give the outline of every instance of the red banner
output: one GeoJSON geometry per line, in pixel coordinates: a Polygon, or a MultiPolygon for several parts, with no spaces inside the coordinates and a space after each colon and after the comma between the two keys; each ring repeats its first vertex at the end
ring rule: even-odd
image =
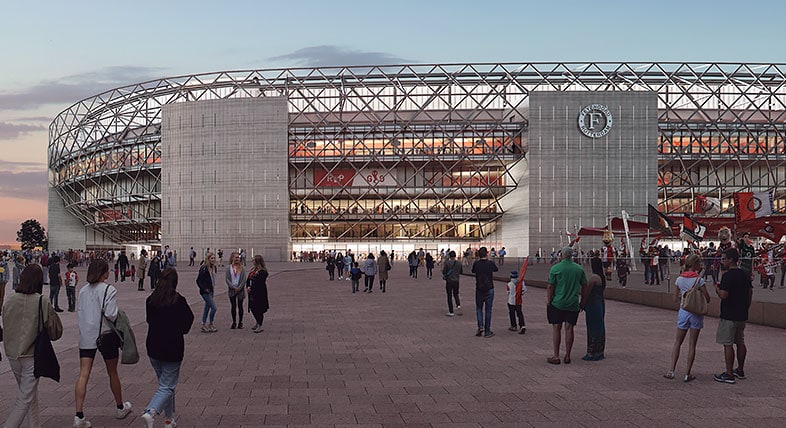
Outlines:
{"type": "Polygon", "coordinates": [[[102,209],[97,212],[97,222],[108,222],[122,220],[130,220],[132,216],[131,209],[124,210],[112,209],[102,209]]]}

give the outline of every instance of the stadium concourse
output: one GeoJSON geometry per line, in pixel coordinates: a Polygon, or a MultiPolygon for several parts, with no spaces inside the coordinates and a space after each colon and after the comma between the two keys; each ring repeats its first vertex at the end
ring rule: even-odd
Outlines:
{"type": "MultiPolygon", "coordinates": [[[[340,426],[396,427],[597,426],[679,427],[728,426],[786,427],[786,382],[782,356],[786,354],[786,330],[750,324],[745,334],[748,345],[747,378],[732,385],[713,382],[712,375],[723,370],[722,348],[714,342],[718,319],[708,317],[698,345],[694,383],[663,379],[674,339],[676,312],[609,300],[606,306],[606,360],[599,362],[582,362],[586,339],[582,315],[578,324],[572,364],[550,365],[551,331],[545,316],[545,290],[530,286],[523,303],[528,330],[524,336],[509,331],[504,282],[498,281],[492,327],[497,334],[491,339],[475,337],[474,278],[465,275],[460,282],[464,316],[446,317],[445,287],[437,274],[433,280],[408,278],[406,264],[398,261],[392,269],[386,292],[351,294],[348,281],[329,281],[323,264],[271,263],[268,283],[271,305],[262,334],[253,334],[250,329],[230,330],[229,304],[223,287],[217,287],[217,334],[200,333],[198,320],[186,338],[186,354],[176,395],[179,427],[340,426]]],[[[120,367],[124,398],[133,402],[133,414],[124,420],[114,420],[114,408],[104,369],[93,370],[85,410],[94,427],[142,426],[140,415],[155,390],[155,375],[144,356],[137,365],[120,367]]],[[[64,336],[55,345],[62,368],[61,383],[41,379],[39,397],[44,427],[68,427],[74,415],[73,387],[78,372],[76,314],[63,312],[64,336]]],[[[133,282],[119,283],[119,303],[132,320],[142,355],[145,341],[144,300],[148,293],[138,292],[133,282]]],[[[16,384],[6,361],[0,363],[0,419],[5,419],[16,396],[16,384]]],[[[196,268],[180,265],[180,287],[199,320],[203,306],[195,285],[196,268]]],[[[548,265],[540,263],[527,271],[527,281],[545,281],[548,265]]],[[[632,275],[630,287],[643,287],[640,273],[632,275]]],[[[500,273],[518,268],[507,262],[500,273]]]]}

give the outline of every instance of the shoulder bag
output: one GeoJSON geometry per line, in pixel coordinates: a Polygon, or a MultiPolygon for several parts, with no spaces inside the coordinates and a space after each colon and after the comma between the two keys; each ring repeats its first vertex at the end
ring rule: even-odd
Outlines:
{"type": "Polygon", "coordinates": [[[108,326],[109,324],[111,331],[102,334],[101,331],[104,317],[105,319],[105,308],[108,285],[106,286],[102,304],[99,328],[99,335],[96,341],[97,348],[102,348],[104,343],[111,344],[112,340],[109,336],[114,335],[119,339],[121,351],[120,359],[122,364],[136,364],[139,359],[138,351],[133,331],[131,328],[129,319],[123,310],[119,309],[115,322],[111,322],[107,317],[108,326]]]}
{"type": "Polygon", "coordinates": [[[43,325],[42,306],[42,296],[39,300],[39,314],[38,333],[35,340],[34,347],[34,377],[37,379],[41,377],[46,377],[59,382],[60,378],[60,368],[59,363],[51,342],[47,328],[43,325]]]}
{"type": "Polygon", "coordinates": [[[681,308],[696,315],[707,315],[708,306],[705,298],[697,286],[700,278],[697,278],[692,287],[684,293],[681,305],[681,308]]]}

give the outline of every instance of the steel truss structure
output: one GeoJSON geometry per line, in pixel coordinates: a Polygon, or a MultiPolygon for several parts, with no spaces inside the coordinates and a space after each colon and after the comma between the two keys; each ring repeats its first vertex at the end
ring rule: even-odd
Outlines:
{"type": "Polygon", "coordinates": [[[161,108],[167,104],[218,99],[281,96],[289,98],[289,143],[290,220],[292,240],[446,239],[479,241],[490,237],[504,214],[499,201],[518,185],[510,170],[527,155],[528,94],[533,91],[649,91],[657,93],[659,113],[659,203],[661,212],[691,211],[696,195],[720,197],[727,212],[734,191],[774,191],[776,211],[783,211],[786,205],[783,184],[786,173],[786,64],[673,63],[502,63],[498,64],[430,64],[246,70],[171,77],[125,86],[82,100],[60,113],[51,124],[48,152],[50,183],[62,199],[67,210],[88,227],[119,243],[147,243],[160,241],[161,203],[161,108]]]}

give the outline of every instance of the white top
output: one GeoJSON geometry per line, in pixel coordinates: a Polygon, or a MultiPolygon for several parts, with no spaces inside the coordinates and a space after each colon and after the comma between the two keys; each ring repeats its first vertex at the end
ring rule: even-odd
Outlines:
{"type": "MultiPolygon", "coordinates": [[[[680,310],[684,310],[681,308],[682,304],[682,301],[686,292],[691,289],[696,282],[696,278],[694,276],[693,278],[689,277],[680,276],[675,280],[675,285],[680,289],[680,310]]],[[[696,287],[699,288],[705,284],[705,280],[699,276],[698,280],[698,284],[696,284],[696,287]]]]}
{"type": "MultiPolygon", "coordinates": [[[[115,287],[102,282],[95,284],[86,284],[79,291],[77,307],[77,314],[79,330],[79,349],[97,349],[96,340],[99,335],[99,326],[101,323],[101,311],[105,289],[106,291],[106,303],[104,311],[108,319],[113,321],[117,318],[118,309],[116,298],[117,291],[115,287]]],[[[112,331],[106,319],[102,322],[101,333],[112,331]]]]}

